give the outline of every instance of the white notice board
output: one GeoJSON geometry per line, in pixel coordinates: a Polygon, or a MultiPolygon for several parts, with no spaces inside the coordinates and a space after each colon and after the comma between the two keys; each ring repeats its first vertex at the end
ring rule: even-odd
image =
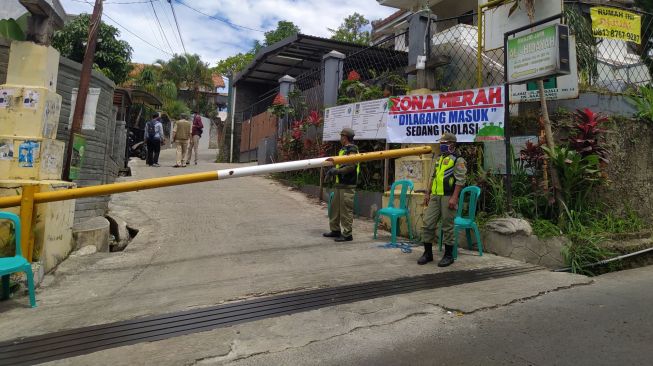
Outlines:
{"type": "Polygon", "coordinates": [[[356,135],[355,140],[369,140],[386,139],[387,135],[386,127],[388,114],[387,111],[388,99],[384,98],[375,100],[360,102],[325,109],[323,141],[338,141],[340,138],[339,134],[343,128],[348,127],[353,129],[356,135]]]}
{"type": "Polygon", "coordinates": [[[352,127],[353,109],[353,104],[348,104],[325,109],[323,136],[323,141],[339,141],[340,137],[339,135],[342,129],[346,127],[352,127]]]}

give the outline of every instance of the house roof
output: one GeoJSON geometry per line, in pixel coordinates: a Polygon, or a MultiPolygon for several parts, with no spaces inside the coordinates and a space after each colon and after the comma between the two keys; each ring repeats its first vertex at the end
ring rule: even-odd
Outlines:
{"type": "Polygon", "coordinates": [[[216,73],[212,74],[212,79],[214,88],[221,88],[225,87],[225,83],[223,78],[220,74],[216,73]]]}
{"type": "Polygon", "coordinates": [[[346,42],[339,41],[313,36],[298,33],[265,48],[258,52],[253,61],[242,71],[234,76],[234,86],[241,82],[250,82],[272,84],[278,84],[278,80],[285,75],[296,77],[319,68],[322,62],[323,56],[334,50],[350,56],[351,59],[358,57],[364,58],[369,63],[379,62],[388,57],[388,52],[395,52],[399,55],[405,55],[405,52],[395,51],[346,42]],[[363,50],[367,50],[358,56],[356,56],[357,52],[363,50]]]}
{"type": "Polygon", "coordinates": [[[160,106],[164,103],[157,97],[143,90],[138,89],[124,88],[116,88],[114,95],[114,104],[117,100],[115,97],[115,93],[117,92],[128,97],[129,101],[134,104],[141,103],[150,105],[155,106],[160,106]]]}

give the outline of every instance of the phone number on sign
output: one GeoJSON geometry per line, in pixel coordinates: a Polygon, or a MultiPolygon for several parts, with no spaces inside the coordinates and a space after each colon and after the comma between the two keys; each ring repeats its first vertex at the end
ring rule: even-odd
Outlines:
{"type": "Polygon", "coordinates": [[[595,37],[605,37],[621,39],[626,40],[631,42],[640,43],[641,39],[641,36],[633,33],[616,30],[604,29],[596,29],[593,33],[595,37]]]}

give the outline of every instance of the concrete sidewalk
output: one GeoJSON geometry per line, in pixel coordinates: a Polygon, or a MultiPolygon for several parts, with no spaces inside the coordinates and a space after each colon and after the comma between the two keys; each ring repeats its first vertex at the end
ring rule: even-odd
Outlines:
{"type": "MultiPolygon", "coordinates": [[[[386,232],[377,242],[372,239],[373,222],[355,219],[354,242],[339,244],[320,236],[328,227],[325,207],[301,194],[264,177],[244,178],[114,195],[111,210],[141,231],[124,252],[73,256],[60,265],[54,274],[47,277],[37,294],[38,308],[29,310],[23,297],[0,303],[2,322],[1,340],[102,323],[213,305],[235,300],[286,292],[395,278],[442,271],[519,266],[519,262],[487,254],[482,256],[462,250],[456,265],[441,270],[434,264],[419,267],[415,263],[422,250],[405,255],[397,249],[378,248],[390,238],[386,232]]],[[[273,319],[179,338],[180,348],[166,358],[156,359],[157,344],[169,349],[176,339],[127,347],[138,349],[138,353],[120,353],[119,349],[100,352],[92,364],[178,364],[198,359],[197,354],[215,355],[224,345],[226,360],[240,359],[244,355],[267,351],[316,337],[320,338],[354,327],[404,318],[416,313],[441,313],[443,308],[467,312],[506,304],[554,290],[591,282],[586,277],[543,271],[527,275],[356,303],[284,317],[298,320],[286,328],[274,329],[279,320],[273,319]],[[240,348],[235,328],[259,329],[250,334],[251,347],[240,348]],[[195,344],[194,337],[206,338],[208,333],[212,340],[206,349],[188,348],[190,353],[182,350],[184,343],[195,344]],[[311,324],[308,334],[292,330],[302,320],[311,324]],[[109,353],[112,357],[102,360],[102,353],[109,353]],[[133,358],[137,354],[153,358],[133,358]]],[[[204,150],[199,166],[174,169],[174,151],[162,151],[161,168],[147,168],[141,160],[133,161],[130,180],[216,169],[226,166],[212,163],[216,152],[204,150]]],[[[79,357],[79,364],[88,364],[90,355],[79,357]]]]}

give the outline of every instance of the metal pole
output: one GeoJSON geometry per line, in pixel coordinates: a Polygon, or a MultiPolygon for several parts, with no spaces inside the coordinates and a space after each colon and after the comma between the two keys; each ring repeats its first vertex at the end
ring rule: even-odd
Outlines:
{"type": "MultiPolygon", "coordinates": [[[[138,181],[114,183],[110,184],[39,193],[34,194],[34,203],[43,203],[88,197],[109,195],[115,193],[119,193],[179,185],[242,177],[246,176],[317,168],[334,165],[396,158],[404,156],[421,155],[431,153],[431,146],[418,147],[365,153],[349,155],[318,158],[255,166],[251,166],[213,171],[147,179],[138,181]]],[[[21,204],[22,196],[0,197],[0,208],[17,206],[21,204]]]]}
{"type": "Polygon", "coordinates": [[[34,200],[34,196],[38,189],[38,186],[34,185],[24,185],[22,188],[22,194],[20,197],[20,208],[21,236],[21,250],[23,254],[30,263],[32,261],[33,249],[32,220],[33,222],[35,204],[34,200]]]}
{"type": "Polygon", "coordinates": [[[90,20],[87,44],[82,65],[78,90],[69,138],[66,151],[66,158],[63,169],[62,180],[70,181],[69,175],[73,149],[74,134],[80,132],[84,114],[86,101],[89,88],[91,74],[97,40],[97,35],[101,24],[102,8],[102,0],[96,0],[92,16],[90,20]]]}
{"type": "Polygon", "coordinates": [[[229,163],[233,163],[234,148],[233,143],[234,145],[234,124],[235,116],[236,94],[236,87],[231,85],[233,80],[230,80],[230,87],[232,91],[233,96],[231,100],[230,110],[228,111],[231,122],[230,145],[230,152],[229,163]]]}
{"type": "Polygon", "coordinates": [[[507,211],[512,213],[512,151],[510,137],[510,105],[509,101],[510,93],[510,84],[508,80],[508,54],[507,50],[508,38],[508,33],[504,33],[504,76],[505,80],[504,87],[504,131],[506,162],[506,178],[505,182],[507,211]]]}
{"type": "MultiPolygon", "coordinates": [[[[384,192],[389,190],[389,159],[385,159],[384,162],[384,177],[383,188],[384,192]]],[[[389,145],[386,141],[385,148],[385,150],[389,150],[389,145]]]]}

